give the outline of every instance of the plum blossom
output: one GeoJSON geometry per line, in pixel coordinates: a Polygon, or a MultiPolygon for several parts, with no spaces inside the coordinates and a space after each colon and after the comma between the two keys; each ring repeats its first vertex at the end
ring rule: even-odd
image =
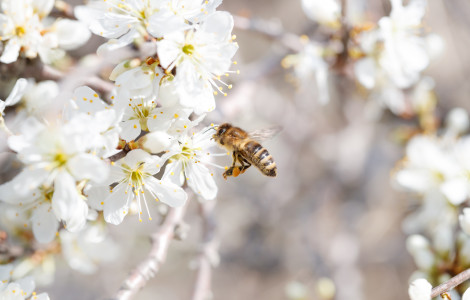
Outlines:
{"type": "Polygon", "coordinates": [[[11,300],[50,300],[49,296],[45,293],[38,294],[34,291],[35,287],[35,283],[32,277],[26,277],[13,281],[10,280],[10,274],[13,269],[13,264],[8,264],[6,265],[0,265],[0,299],[11,300]]]}
{"type": "Polygon", "coordinates": [[[366,88],[372,91],[373,95],[378,101],[387,106],[396,114],[409,113],[414,103],[408,103],[401,89],[409,88],[420,80],[421,72],[428,66],[430,62],[442,49],[441,39],[434,34],[423,35],[419,28],[425,12],[426,0],[414,0],[403,6],[402,0],[392,0],[392,10],[389,16],[381,18],[377,27],[360,33],[358,39],[360,50],[364,55],[354,63],[354,72],[359,83],[366,88]]]}
{"type": "Polygon", "coordinates": [[[184,32],[180,31],[174,32],[166,35],[163,40],[157,42],[157,50],[161,65],[168,71],[172,70],[174,67],[178,67],[175,78],[178,93],[181,98],[182,105],[193,108],[197,114],[213,110],[215,108],[215,104],[212,93],[223,92],[223,87],[218,84],[227,85],[221,81],[221,76],[227,74],[232,63],[232,58],[239,47],[232,39],[231,33],[233,26],[233,18],[228,12],[216,12],[206,18],[205,20],[196,30],[192,29],[184,32]]]}
{"type": "Polygon", "coordinates": [[[295,77],[300,80],[300,86],[306,86],[310,85],[312,80],[315,82],[317,90],[318,99],[318,103],[325,104],[329,102],[328,77],[329,64],[323,59],[324,48],[320,45],[314,42],[310,42],[304,46],[303,50],[296,54],[292,54],[285,57],[282,62],[283,67],[288,68],[293,67],[295,77]]]}
{"type": "Polygon", "coordinates": [[[453,205],[458,205],[464,201],[468,196],[469,190],[468,181],[465,174],[469,166],[465,154],[470,144],[465,140],[459,143],[456,148],[451,151],[437,138],[422,136],[417,136],[408,143],[406,152],[407,156],[407,160],[404,167],[395,174],[395,178],[398,184],[408,189],[421,194],[431,193],[435,192],[442,193],[453,205]],[[466,162],[466,168],[461,165],[466,162]]]}
{"type": "Polygon", "coordinates": [[[118,246],[109,235],[106,229],[103,225],[98,223],[96,224],[88,223],[84,230],[79,233],[75,233],[64,230],[60,230],[60,240],[62,252],[67,262],[71,268],[85,274],[90,274],[97,271],[100,263],[110,262],[116,259],[119,254],[119,250],[118,246]]]}
{"type": "MultiPolygon", "coordinates": [[[[159,180],[152,175],[158,173],[165,162],[166,158],[162,158],[148,153],[140,149],[136,149],[131,151],[123,158],[113,164],[111,175],[108,181],[110,183],[118,183],[115,187],[109,189],[108,197],[99,199],[90,194],[90,199],[95,204],[91,204],[96,210],[103,210],[105,220],[110,223],[115,225],[120,224],[128,213],[133,202],[137,204],[139,215],[139,220],[142,221],[143,206],[144,205],[151,221],[150,211],[148,205],[148,201],[153,200],[160,201],[172,207],[178,207],[184,205],[187,199],[186,193],[178,186],[166,180],[159,180]]],[[[102,188],[97,187],[98,191],[90,191],[96,195],[102,188]]]]}
{"type": "Polygon", "coordinates": [[[48,63],[63,56],[66,50],[74,49],[80,46],[87,41],[90,35],[88,30],[84,25],[77,21],[65,19],[55,21],[51,21],[47,16],[53,8],[54,0],[41,1],[23,0],[3,0],[1,6],[2,12],[0,15],[0,21],[2,24],[0,31],[1,40],[4,41],[4,50],[0,58],[0,62],[5,63],[11,63],[17,60],[21,52],[26,57],[32,59],[39,56],[43,62],[48,63]]]}
{"type": "MultiPolygon", "coordinates": [[[[211,154],[208,149],[216,144],[211,139],[213,134],[212,127],[208,127],[192,135],[183,135],[174,143],[170,147],[170,152],[166,154],[170,157],[169,162],[165,170],[163,177],[164,180],[168,180],[180,186],[187,182],[188,186],[198,195],[207,200],[211,200],[215,198],[217,194],[217,186],[213,177],[213,173],[202,163],[210,164],[211,154]]],[[[155,137],[157,139],[162,137],[155,137]]],[[[156,141],[149,141],[154,143],[156,141]]]]}
{"type": "Polygon", "coordinates": [[[77,120],[78,116],[63,124],[47,126],[33,118],[29,118],[22,123],[21,134],[9,137],[8,142],[9,147],[18,153],[18,158],[27,166],[15,177],[10,181],[0,186],[2,198],[6,195],[17,195],[18,200],[31,195],[38,189],[45,189],[54,188],[51,196],[43,199],[50,199],[53,211],[57,219],[65,221],[68,230],[77,231],[85,224],[88,211],[88,207],[76,185],[76,181],[89,180],[99,182],[106,179],[108,175],[108,167],[102,160],[89,152],[97,145],[91,144],[88,138],[90,136],[89,127],[82,126],[82,122],[77,120]]]}

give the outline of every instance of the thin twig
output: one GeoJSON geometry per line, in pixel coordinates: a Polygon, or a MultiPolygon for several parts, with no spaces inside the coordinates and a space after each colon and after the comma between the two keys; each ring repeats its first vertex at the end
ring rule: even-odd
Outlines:
{"type": "Polygon", "coordinates": [[[431,294],[431,298],[433,298],[443,293],[448,291],[458,285],[469,279],[470,279],[470,269],[468,269],[464,271],[453,277],[447,281],[432,289],[431,294]]]}
{"type": "Polygon", "coordinates": [[[158,272],[162,263],[166,260],[166,256],[168,251],[169,245],[175,236],[175,228],[181,223],[186,210],[186,205],[182,207],[170,209],[164,221],[158,229],[152,236],[152,247],[146,259],[139,264],[129,275],[125,280],[116,295],[113,299],[118,300],[126,300],[131,299],[146,285],[148,280],[155,276],[158,272]]]}
{"type": "Polygon", "coordinates": [[[212,274],[211,267],[215,264],[214,260],[217,259],[217,244],[214,239],[216,228],[216,224],[214,214],[215,201],[205,201],[204,203],[200,204],[199,211],[203,221],[203,226],[202,247],[197,261],[198,271],[191,299],[194,300],[204,300],[210,298],[212,293],[211,288],[212,274]]]}

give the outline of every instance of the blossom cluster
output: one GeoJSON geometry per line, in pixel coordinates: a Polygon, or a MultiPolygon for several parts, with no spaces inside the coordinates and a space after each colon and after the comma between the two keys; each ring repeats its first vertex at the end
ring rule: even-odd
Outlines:
{"type": "MultiPolygon", "coordinates": [[[[215,95],[225,95],[232,86],[227,83],[233,57],[238,47],[232,32],[234,21],[228,12],[215,10],[222,1],[175,1],[171,0],[151,1],[130,1],[119,0],[91,1],[86,5],[74,8],[77,20],[48,18],[55,1],[10,0],[2,2],[2,39],[4,47],[0,62],[5,63],[34,58],[38,55],[44,64],[51,64],[65,55],[65,50],[74,49],[87,41],[91,32],[110,39],[96,50],[99,57],[132,44],[137,49],[144,43],[153,45],[155,50],[144,59],[132,57],[116,65],[108,78],[115,83],[112,90],[98,92],[87,86],[77,87],[69,99],[62,99],[59,86],[55,81],[37,81],[33,78],[19,78],[5,101],[0,101],[0,122],[2,133],[6,135],[6,145],[16,156],[22,167],[18,174],[9,181],[0,185],[1,219],[10,232],[30,232],[38,243],[49,245],[41,261],[45,262],[59,248],[71,267],[86,273],[96,270],[96,262],[110,260],[118,255],[114,242],[108,236],[100,223],[104,222],[119,225],[128,214],[136,214],[141,223],[145,214],[149,221],[158,201],[172,207],[182,207],[189,197],[183,187],[187,185],[200,199],[211,200],[217,196],[217,187],[211,170],[213,125],[197,130],[206,114],[215,109],[215,95]],[[93,251],[99,246],[101,251],[93,251]]],[[[32,263],[27,260],[14,266],[15,279],[31,273],[32,268],[24,267],[32,263]]],[[[15,283],[0,286],[0,292],[10,290],[15,283]]],[[[26,296],[30,295],[29,288],[23,288],[26,296]]]]}
{"type": "MultiPolygon", "coordinates": [[[[406,233],[410,235],[407,241],[407,248],[414,259],[418,269],[411,278],[416,280],[410,288],[410,296],[413,300],[424,299],[430,299],[431,285],[427,282],[437,285],[449,279],[470,266],[470,227],[469,208],[466,208],[470,189],[470,183],[468,179],[470,157],[469,153],[470,135],[464,135],[469,128],[469,118],[465,110],[458,108],[449,112],[446,129],[439,135],[433,134],[419,135],[415,136],[408,142],[406,150],[406,157],[399,163],[398,168],[394,174],[394,181],[399,187],[416,195],[418,207],[404,220],[403,227],[406,233]],[[428,289],[428,297],[412,295],[416,289],[428,289]],[[420,284],[424,279],[427,284],[420,284]]],[[[452,298],[457,298],[459,293],[451,290],[452,298]]],[[[464,285],[457,290],[461,293],[466,290],[464,285]]]]}
{"type": "Polygon", "coordinates": [[[316,0],[302,0],[302,7],[309,18],[325,28],[327,36],[326,42],[309,41],[307,36],[301,37],[301,50],[297,53],[288,55],[283,62],[285,68],[293,67],[296,80],[303,86],[308,79],[315,81],[317,89],[316,97],[320,103],[324,104],[329,101],[328,84],[329,70],[341,68],[347,69],[346,73],[356,81],[373,101],[371,105],[372,112],[382,107],[389,108],[394,114],[407,116],[419,113],[432,104],[433,98],[422,93],[433,89],[433,81],[420,75],[443,50],[443,40],[436,34],[425,34],[421,27],[426,8],[426,0],[414,0],[403,6],[403,0],[391,0],[391,15],[382,17],[376,24],[372,23],[363,16],[342,16],[342,7],[337,0],[320,1],[316,0]],[[339,46],[338,39],[342,39],[343,44],[339,46]],[[350,66],[351,70],[345,66],[350,66]]]}

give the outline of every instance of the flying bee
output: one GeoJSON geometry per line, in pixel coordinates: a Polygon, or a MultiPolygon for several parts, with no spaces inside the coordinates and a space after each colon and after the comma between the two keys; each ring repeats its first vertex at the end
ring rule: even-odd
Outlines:
{"type": "Polygon", "coordinates": [[[216,132],[213,136],[214,140],[229,151],[232,152],[233,160],[232,166],[223,173],[224,180],[229,176],[237,177],[238,175],[243,173],[252,165],[256,166],[265,176],[275,177],[277,174],[277,169],[276,164],[266,148],[264,148],[258,141],[264,140],[272,136],[280,131],[280,129],[276,128],[261,130],[249,133],[240,128],[235,127],[228,123],[224,123],[215,128],[216,132]],[[240,165],[236,165],[238,161],[240,165]]]}

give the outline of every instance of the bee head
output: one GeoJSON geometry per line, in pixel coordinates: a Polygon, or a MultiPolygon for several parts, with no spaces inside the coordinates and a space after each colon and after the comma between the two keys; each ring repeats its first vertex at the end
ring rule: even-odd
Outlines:
{"type": "Polygon", "coordinates": [[[228,123],[224,123],[216,127],[216,132],[213,136],[213,139],[216,141],[220,141],[220,140],[222,136],[228,129],[232,127],[232,125],[228,123]]]}

